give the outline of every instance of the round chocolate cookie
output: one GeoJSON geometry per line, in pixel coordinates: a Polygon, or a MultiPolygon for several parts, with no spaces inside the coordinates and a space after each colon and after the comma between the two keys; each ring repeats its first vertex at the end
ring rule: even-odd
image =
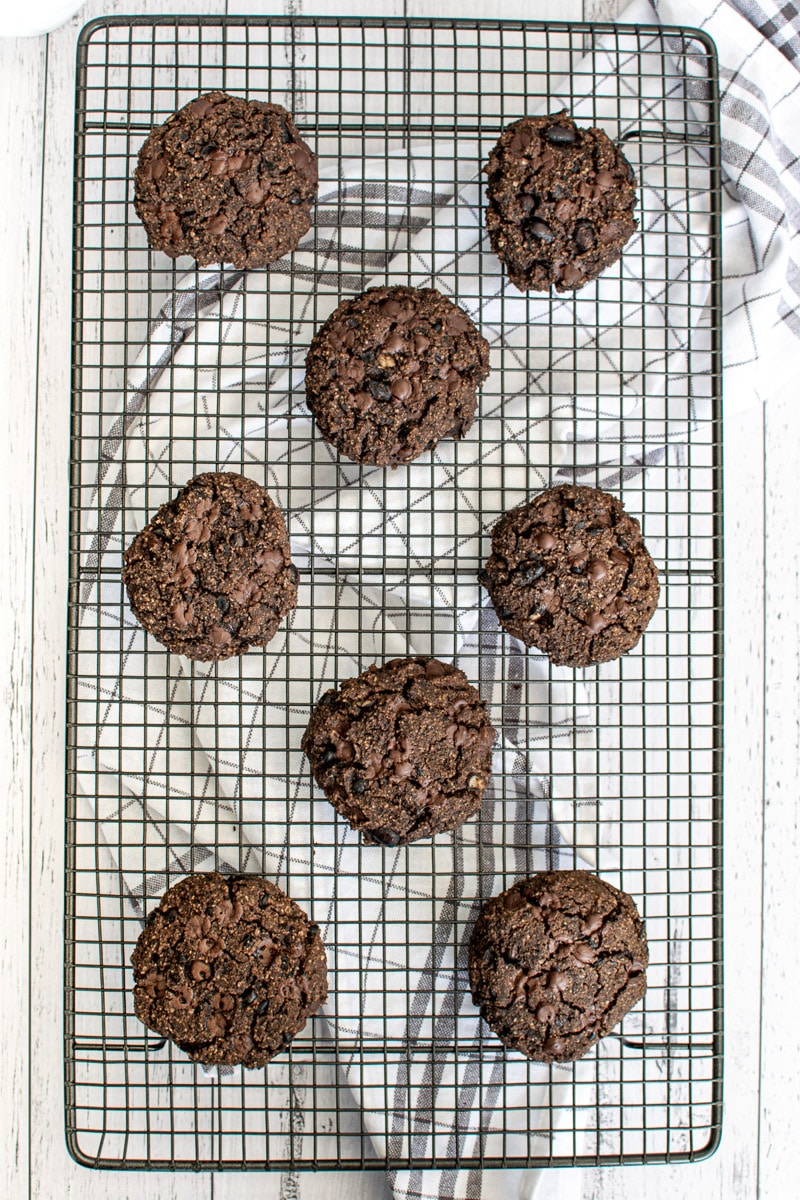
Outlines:
{"type": "Polygon", "coordinates": [[[636,176],[628,160],[601,129],[578,127],[564,109],[555,115],[521,119],[505,128],[484,169],[488,176],[488,204],[486,223],[492,248],[505,266],[510,280],[520,291],[574,290],[594,279],[618,259],[637,226],[633,213],[636,200],[636,176]]]}
{"type": "Polygon", "coordinates": [[[544,651],[555,665],[582,667],[615,659],[631,649],[639,640],[657,607],[659,592],[657,569],[645,546],[638,521],[627,514],[618,499],[598,489],[565,484],[546,491],[504,515],[492,531],[492,552],[478,579],[487,588],[502,626],[513,636],[544,651]]]}
{"type": "Polygon", "coordinates": [[[496,735],[486,715],[485,705],[462,671],[436,659],[406,658],[375,665],[320,697],[302,741],[315,778],[336,810],[357,830],[363,831],[365,841],[393,847],[459,827],[478,810],[491,773],[491,749],[496,735]]]}
{"type": "Polygon", "coordinates": [[[310,923],[302,909],[271,882],[256,876],[228,876],[204,873],[187,876],[166,892],[157,908],[150,913],[132,955],[135,1013],[147,1027],[172,1040],[196,1062],[261,1067],[286,1047],[327,997],[327,961],[318,926],[310,923]]]}
{"type": "Polygon", "coordinates": [[[123,577],[133,613],[147,632],[171,650],[202,661],[222,660],[269,642],[283,617],[296,605],[298,572],[291,560],[284,519],[264,488],[239,474],[225,472],[196,475],[169,503],[163,505],[125,551],[123,577]]]}
{"type": "Polygon", "coordinates": [[[295,248],[310,227],[310,210],[318,189],[317,159],[299,134],[289,113],[280,106],[215,91],[194,99],[149,134],[140,151],[134,177],[134,206],[147,232],[150,245],[174,258],[188,253],[201,265],[220,262],[230,263],[239,268],[260,267],[276,261],[295,248]]]}
{"type": "Polygon", "coordinates": [[[434,447],[441,438],[460,439],[471,427],[477,402],[476,391],[488,375],[489,346],[465,312],[433,288],[376,287],[343,302],[313,337],[306,362],[306,400],[324,438],[352,461],[383,466],[408,463],[434,447]]]}
{"type": "Polygon", "coordinates": [[[472,998],[487,1024],[506,1046],[540,1062],[566,1062],[579,1058],[597,1041],[609,1033],[645,993],[648,952],[643,925],[632,898],[589,872],[567,870],[539,873],[486,902],[470,938],[469,973],[472,998]]]}

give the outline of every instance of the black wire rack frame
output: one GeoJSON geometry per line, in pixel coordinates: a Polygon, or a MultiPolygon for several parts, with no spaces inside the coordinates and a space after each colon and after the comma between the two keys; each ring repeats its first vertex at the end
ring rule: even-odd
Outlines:
{"type": "MultiPolygon", "coordinates": [[[[721,854],[721,444],[719,134],[714,44],[693,29],[526,22],[183,16],[102,18],[83,29],[77,52],[68,709],[65,1025],[66,1129],[71,1154],[98,1168],[253,1169],[548,1166],[694,1160],[714,1151],[720,1137],[722,1069],[721,854]],[[244,794],[241,760],[202,769],[178,751],[179,703],[156,679],[194,695],[203,680],[219,716],[243,738],[257,651],[225,678],[136,637],[121,585],[121,552],[161,499],[156,484],[131,488],[138,466],[129,438],[162,461],[169,489],[223,452],[221,418],[207,415],[230,359],[162,363],[157,389],[131,392],[142,354],[166,319],[173,331],[188,293],[195,305],[179,330],[184,351],[207,315],[244,375],[265,325],[247,315],[291,305],[284,391],[296,404],[285,422],[261,431],[262,463],[245,446],[224,465],[253,472],[280,461],[280,493],[301,575],[300,602],[288,639],[325,628],[334,678],[356,674],[407,634],[417,653],[434,653],[460,617],[426,610],[424,596],[471,587],[480,613],[465,668],[485,691],[494,725],[514,752],[495,763],[492,821],[481,816],[472,835],[493,854],[491,878],[467,862],[461,835],[439,838],[427,872],[404,878],[402,859],[391,858],[397,884],[433,896],[444,871],[471,903],[456,907],[441,944],[453,964],[433,981],[433,1019],[412,1038],[398,1033],[388,1014],[359,1018],[358,998],[375,995],[374,961],[389,993],[404,995],[380,922],[371,947],[355,945],[363,925],[325,925],[333,1002],[355,1018],[318,1017],[266,1070],[209,1074],[135,1019],[129,954],[161,891],[188,871],[229,862],[223,807],[215,797],[244,794]],[[640,179],[638,235],[602,283],[563,298],[490,291],[498,265],[479,233],[469,254],[438,254],[435,285],[485,315],[494,358],[473,432],[452,449],[396,471],[340,467],[303,414],[302,350],[338,300],[372,284],[420,276],[419,239],[461,236],[460,180],[476,189],[486,155],[509,120],[566,106],[621,142],[640,179]],[[506,1052],[473,1013],[463,955],[479,899],[546,863],[595,869],[634,896],[646,921],[651,957],[646,1000],[578,1064],[543,1067],[506,1052]],[[320,158],[324,180],[313,228],[293,257],[243,278],[220,268],[205,310],[184,281],[193,264],[151,252],[132,206],[132,168],[148,131],[197,94],[216,88],[285,104],[320,158]],[[499,513],[550,483],[570,480],[608,487],[638,516],[661,573],[661,606],[640,645],[622,660],[579,673],[554,668],[498,631],[475,580],[499,513]],[[478,1137],[371,1138],[343,1066],[357,1059],[367,1065],[378,1101],[407,1130],[438,1120],[456,1132],[477,1119],[478,1137]],[[340,547],[357,511],[413,513],[413,536],[395,537],[388,521],[354,559],[340,547]],[[147,827],[133,777],[150,797],[203,796],[189,829],[166,810],[147,827]],[[480,1112],[445,1072],[447,1062],[500,1081],[480,1112]],[[423,1055],[437,1080],[425,1111],[394,1085],[423,1055]],[[458,472],[477,462],[478,482],[466,503],[458,472]],[[441,552],[438,524],[446,511],[456,550],[441,552]],[[165,715],[156,745],[147,715],[161,706],[165,715]],[[142,415],[168,423],[160,447],[142,415]],[[519,730],[542,729],[532,758],[519,730]],[[333,548],[319,559],[301,549],[315,540],[333,548]],[[317,470],[348,482],[323,492],[317,470]],[[560,725],[583,731],[559,750],[560,725]],[[348,938],[358,967],[342,969],[348,938]],[[523,1092],[504,1086],[512,1066],[523,1092]],[[451,180],[450,208],[439,196],[451,180]]],[[[315,792],[298,744],[314,698],[320,654],[310,651],[304,673],[293,656],[292,703],[259,719],[286,748],[286,802],[261,800],[264,827],[286,826],[286,854],[263,868],[314,910],[346,883],[313,870],[314,855],[349,836],[342,822],[320,797],[301,821],[295,805],[315,792]]],[[[351,903],[362,916],[370,877],[388,869],[393,850],[360,846],[352,839],[351,903]]],[[[264,379],[241,389],[241,405],[264,404],[264,379]]],[[[413,957],[420,933],[406,906],[406,928],[404,954],[413,957]]],[[[273,661],[267,686],[289,688],[288,670],[273,661]]]]}

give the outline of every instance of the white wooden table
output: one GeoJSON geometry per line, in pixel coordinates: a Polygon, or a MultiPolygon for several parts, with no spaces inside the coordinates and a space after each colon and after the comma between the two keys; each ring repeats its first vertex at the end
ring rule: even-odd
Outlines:
{"type": "MultiPolygon", "coordinates": [[[[158,1200],[290,1200],[377,1200],[389,1196],[383,1175],[342,1173],[317,1176],[114,1174],[85,1171],[68,1158],[63,1137],[62,1068],[62,950],[64,807],[63,785],[67,546],[67,474],[69,426],[72,149],[75,44],[79,27],[98,14],[162,11],[535,17],[613,17],[622,5],[611,0],[345,0],[291,0],[251,3],[246,0],[90,0],[76,19],[48,37],[0,41],[0,159],[4,171],[0,212],[0,498],[0,580],[2,713],[0,757],[5,802],[0,877],[0,923],[5,1062],[0,1143],[2,1197],[158,1200]]],[[[509,1198],[623,1200],[797,1197],[800,1043],[793,1020],[800,993],[798,854],[800,618],[798,570],[800,407],[788,391],[725,421],[726,649],[725,945],[726,1019],[725,1113],[722,1148],[714,1158],[693,1166],[557,1171],[508,1175],[501,1190],[509,1198]]]]}

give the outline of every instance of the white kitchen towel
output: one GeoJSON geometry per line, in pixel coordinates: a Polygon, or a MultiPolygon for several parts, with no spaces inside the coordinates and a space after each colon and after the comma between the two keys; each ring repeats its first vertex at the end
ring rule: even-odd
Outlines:
{"type": "MultiPolygon", "coordinates": [[[[581,1077],[582,1065],[551,1071],[504,1054],[482,1028],[467,994],[465,940],[453,950],[453,930],[467,931],[483,899],[537,868],[620,864],[603,856],[604,826],[598,732],[587,716],[602,705],[603,674],[557,669],[505,639],[473,573],[464,578],[457,561],[480,561],[489,529],[481,514],[498,512],[553,481],[577,478],[619,491],[634,488],[655,560],[689,560],[689,538],[666,526],[663,485],[685,494],[688,475],[684,450],[698,427],[707,430],[710,398],[688,368],[688,346],[701,357],[709,341],[690,321],[704,310],[711,282],[708,191],[687,189],[687,176],[708,177],[702,147],[666,139],[644,142],[638,168],[646,220],[617,265],[575,297],[523,297],[507,284],[482,232],[480,163],[494,138],[485,145],[419,142],[395,157],[381,154],[324,172],[316,218],[333,233],[323,262],[308,242],[272,272],[196,271],[168,298],[130,375],[125,408],[101,434],[101,469],[93,504],[98,520],[82,532],[87,571],[78,641],[78,778],[109,849],[140,908],[186,871],[202,867],[267,872],[310,909],[330,947],[335,984],[321,1020],[350,1051],[340,1061],[378,1155],[452,1158],[547,1149],[561,1094],[581,1077]],[[454,659],[481,688],[502,731],[493,766],[507,785],[489,790],[480,819],[428,843],[393,850],[363,847],[313,788],[298,745],[312,705],[326,688],[374,660],[417,651],[454,659]],[[491,341],[493,374],[481,397],[481,423],[467,437],[391,474],[343,462],[317,438],[303,401],[303,338],[289,354],[286,333],[302,331],[310,306],[321,321],[346,294],[385,281],[458,287],[458,296],[491,341]],[[127,539],[191,475],[207,469],[239,469],[266,485],[287,516],[294,558],[302,572],[301,604],[266,650],[218,665],[188,664],[147,639],[125,605],[118,573],[123,509],[127,539]],[[413,1047],[410,1059],[370,1056],[389,1036],[413,1047]],[[404,563],[371,582],[358,568],[363,561],[404,563]],[[402,228],[386,225],[387,203],[410,218],[402,228]],[[646,492],[640,480],[655,467],[660,484],[646,492]],[[549,432],[539,443],[528,436],[538,424],[549,432]],[[348,211],[362,214],[356,226],[339,220],[348,211]],[[527,1117],[509,1128],[508,1111],[527,1117]]],[[[567,102],[577,119],[590,120],[609,98],[606,128],[616,139],[640,128],[644,109],[656,134],[686,118],[677,73],[668,68],[666,100],[659,44],[645,52],[634,36],[598,45],[590,65],[539,110],[567,102]],[[632,55],[654,54],[659,72],[638,71],[644,95],[620,87],[632,55]]],[[[479,1195],[479,1172],[399,1172],[392,1179],[398,1197],[479,1195]]],[[[663,609],[647,637],[663,636],[663,609]]]]}
{"type": "Polygon", "coordinates": [[[800,346],[800,79],[800,11],[797,4],[760,0],[653,0],[636,0],[620,15],[620,22],[660,21],[666,25],[700,28],[715,41],[719,60],[721,144],[723,187],[723,336],[725,413],[729,416],[766,397],[796,373],[800,346]]]}

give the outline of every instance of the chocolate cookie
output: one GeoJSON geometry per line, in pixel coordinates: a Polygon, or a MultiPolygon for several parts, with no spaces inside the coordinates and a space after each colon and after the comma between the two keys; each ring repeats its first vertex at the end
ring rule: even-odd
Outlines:
{"type": "Polygon", "coordinates": [[[284,519],[264,488],[237,473],[204,473],[191,480],[171,501],[161,507],[150,523],[136,536],[124,555],[123,578],[133,613],[145,629],[169,649],[206,662],[224,659],[269,642],[285,614],[296,605],[298,572],[290,560],[289,544],[284,519]]]}
{"type": "Polygon", "coordinates": [[[467,314],[433,288],[376,287],[343,302],[313,337],[306,362],[306,400],[324,438],[350,460],[383,466],[407,463],[434,447],[441,438],[460,439],[471,427],[476,406],[476,390],[488,376],[488,345],[467,314]]]}
{"type": "Polygon", "coordinates": [[[217,91],[196,98],[151,132],[140,151],[134,177],[134,207],[146,229],[150,245],[173,258],[188,253],[201,265],[228,262],[239,268],[258,267],[274,262],[295,248],[310,227],[310,210],[318,189],[317,159],[299,134],[289,113],[279,105],[249,100],[217,91]]]}
{"type": "Polygon", "coordinates": [[[435,659],[407,658],[370,666],[364,673],[325,693],[315,708],[302,742],[315,778],[334,807],[354,829],[361,830],[367,843],[395,846],[457,828],[478,810],[491,773],[491,749],[496,735],[486,715],[485,705],[462,671],[435,659]]]}
{"type": "Polygon", "coordinates": [[[478,579],[486,586],[502,626],[513,636],[544,651],[554,664],[581,667],[614,659],[631,649],[638,641],[657,607],[659,592],[657,569],[645,546],[638,521],[627,514],[618,499],[598,489],[567,484],[546,491],[504,515],[492,531],[492,553],[478,579]]]}
{"type": "Polygon", "coordinates": [[[540,1062],[566,1062],[579,1058],[602,1037],[606,1036],[645,994],[648,953],[644,927],[631,897],[584,870],[543,872],[520,882],[485,904],[472,934],[469,949],[469,975],[473,1001],[490,1027],[506,1046],[540,1062]]]}
{"type": "Polygon", "coordinates": [[[601,129],[578,127],[564,109],[555,115],[521,119],[507,126],[484,167],[488,177],[488,204],[486,223],[492,248],[505,266],[510,280],[520,291],[574,290],[594,279],[620,257],[623,247],[635,231],[636,176],[628,160],[601,129]]]}
{"type": "Polygon", "coordinates": [[[327,960],[317,924],[311,924],[302,909],[271,882],[256,876],[223,876],[214,872],[187,876],[167,891],[148,919],[132,955],[135,1013],[147,1027],[175,1042],[192,1060],[205,1064],[241,1064],[247,1067],[261,1067],[289,1044],[327,997],[327,960]]]}

